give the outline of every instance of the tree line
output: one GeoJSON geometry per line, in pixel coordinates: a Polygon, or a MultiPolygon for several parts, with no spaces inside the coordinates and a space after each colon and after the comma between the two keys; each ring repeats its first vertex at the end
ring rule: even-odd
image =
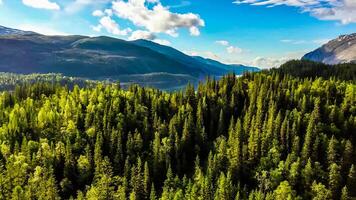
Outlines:
{"type": "Polygon", "coordinates": [[[323,77],[324,79],[328,79],[332,77],[335,77],[342,80],[349,80],[356,81],[356,63],[345,63],[333,65],[330,65],[322,63],[305,60],[291,60],[282,65],[281,67],[270,70],[273,72],[277,72],[284,75],[286,74],[291,75],[298,77],[305,78],[314,78],[323,77]]]}

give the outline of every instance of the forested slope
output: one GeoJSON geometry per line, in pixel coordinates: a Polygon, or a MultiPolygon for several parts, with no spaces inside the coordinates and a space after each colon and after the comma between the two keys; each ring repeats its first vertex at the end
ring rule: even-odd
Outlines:
{"type": "Polygon", "coordinates": [[[302,78],[315,78],[322,77],[326,79],[333,77],[343,80],[351,80],[356,81],[356,64],[352,63],[346,63],[333,65],[329,65],[317,62],[310,61],[306,60],[293,60],[287,62],[280,67],[270,71],[274,72],[278,72],[277,73],[290,75],[302,78]]]}
{"type": "Polygon", "coordinates": [[[95,81],[83,79],[72,77],[67,77],[60,74],[30,74],[26,75],[20,74],[6,73],[0,72],[0,91],[11,91],[15,90],[16,87],[20,85],[29,85],[37,83],[51,84],[55,86],[55,85],[59,85],[66,86],[71,89],[76,85],[80,87],[93,86],[97,83],[99,83],[99,81],[95,81]]]}
{"type": "Polygon", "coordinates": [[[189,85],[184,92],[167,93],[157,90],[133,86],[124,91],[116,85],[99,85],[94,88],[82,88],[76,87],[72,90],[48,84],[18,87],[14,92],[3,92],[0,96],[0,199],[67,199],[71,197],[78,199],[202,199],[206,200],[213,199],[348,199],[356,196],[355,146],[356,142],[356,83],[332,79],[302,79],[276,73],[256,73],[237,78],[233,75],[227,76],[218,81],[210,79],[195,90],[189,85]]]}

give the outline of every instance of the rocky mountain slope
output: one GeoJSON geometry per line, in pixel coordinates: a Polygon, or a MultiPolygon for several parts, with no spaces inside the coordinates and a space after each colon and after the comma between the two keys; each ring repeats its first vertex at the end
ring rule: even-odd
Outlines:
{"type": "Polygon", "coordinates": [[[347,35],[343,35],[335,39],[330,41],[326,44],[312,52],[308,53],[301,59],[314,61],[318,62],[322,62],[326,64],[352,63],[356,63],[356,33],[355,33],[347,35]]]}
{"type": "Polygon", "coordinates": [[[17,30],[19,29],[14,29],[6,27],[0,25],[0,36],[3,35],[18,35],[33,34],[34,32],[27,31],[17,30]]]}

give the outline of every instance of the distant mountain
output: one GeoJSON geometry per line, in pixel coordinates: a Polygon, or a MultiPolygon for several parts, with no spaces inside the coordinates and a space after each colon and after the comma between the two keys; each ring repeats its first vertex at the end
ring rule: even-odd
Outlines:
{"type": "Polygon", "coordinates": [[[134,44],[148,48],[154,51],[158,52],[167,56],[168,57],[173,58],[182,63],[191,64],[193,67],[198,68],[200,67],[192,65],[197,64],[199,63],[196,60],[189,56],[171,47],[158,44],[151,41],[141,39],[139,40],[132,41],[134,44]]]}
{"type": "Polygon", "coordinates": [[[220,76],[229,72],[241,73],[244,71],[256,71],[256,68],[250,68],[243,66],[229,66],[215,61],[216,63],[199,58],[191,57],[173,48],[161,45],[145,40],[127,41],[109,37],[65,36],[49,36],[3,27],[0,30],[5,34],[0,34],[0,72],[22,73],[26,74],[33,73],[60,73],[67,76],[81,77],[85,78],[102,80],[107,79],[120,80],[124,83],[138,83],[142,85],[156,86],[163,89],[183,86],[189,82],[196,83],[203,78],[207,76],[220,76]]]}
{"type": "Polygon", "coordinates": [[[256,72],[260,71],[260,69],[256,67],[247,66],[238,64],[226,64],[219,62],[215,60],[210,59],[197,56],[193,57],[200,62],[207,65],[216,67],[221,70],[230,73],[228,72],[232,72],[238,75],[240,75],[244,73],[245,72],[256,72]]]}
{"type": "Polygon", "coordinates": [[[301,59],[314,61],[318,62],[322,62],[326,64],[330,64],[349,63],[351,62],[356,63],[356,33],[352,33],[354,34],[347,35],[343,35],[339,37],[336,39],[330,41],[326,44],[312,52],[308,53],[301,59]]]}
{"type": "Polygon", "coordinates": [[[188,64],[202,70],[208,74],[219,75],[223,75],[230,72],[234,72],[237,74],[241,74],[247,71],[253,72],[260,71],[260,69],[256,67],[251,67],[237,64],[233,65],[229,65],[210,59],[200,57],[196,56],[189,56],[171,47],[166,46],[155,43],[150,41],[144,40],[137,40],[132,42],[135,44],[146,47],[163,54],[178,61],[182,63],[188,64]]]}
{"type": "Polygon", "coordinates": [[[26,31],[24,31],[16,29],[8,28],[0,25],[0,36],[3,35],[21,35],[30,34],[34,34],[34,32],[26,31]]]}

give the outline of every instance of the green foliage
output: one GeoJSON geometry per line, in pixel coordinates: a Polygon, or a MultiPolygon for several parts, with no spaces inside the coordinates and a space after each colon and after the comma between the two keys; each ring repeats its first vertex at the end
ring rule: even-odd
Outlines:
{"type": "Polygon", "coordinates": [[[226,76],[217,81],[209,79],[195,90],[190,84],[185,91],[167,92],[132,85],[126,91],[114,84],[96,84],[91,87],[65,87],[55,83],[23,84],[13,91],[0,93],[0,199],[131,199],[146,200],[171,199],[175,200],[186,199],[199,200],[232,199],[356,199],[355,143],[356,121],[356,84],[352,81],[344,81],[331,78],[326,80],[322,78],[304,79],[276,73],[247,74],[238,78],[233,75],[226,76]]]}
{"type": "Polygon", "coordinates": [[[321,63],[305,60],[293,60],[287,62],[277,69],[271,70],[283,74],[287,74],[303,78],[310,78],[321,77],[326,78],[335,77],[342,80],[351,80],[356,81],[356,64],[350,63],[341,64],[333,65],[329,65],[321,63]]]}

